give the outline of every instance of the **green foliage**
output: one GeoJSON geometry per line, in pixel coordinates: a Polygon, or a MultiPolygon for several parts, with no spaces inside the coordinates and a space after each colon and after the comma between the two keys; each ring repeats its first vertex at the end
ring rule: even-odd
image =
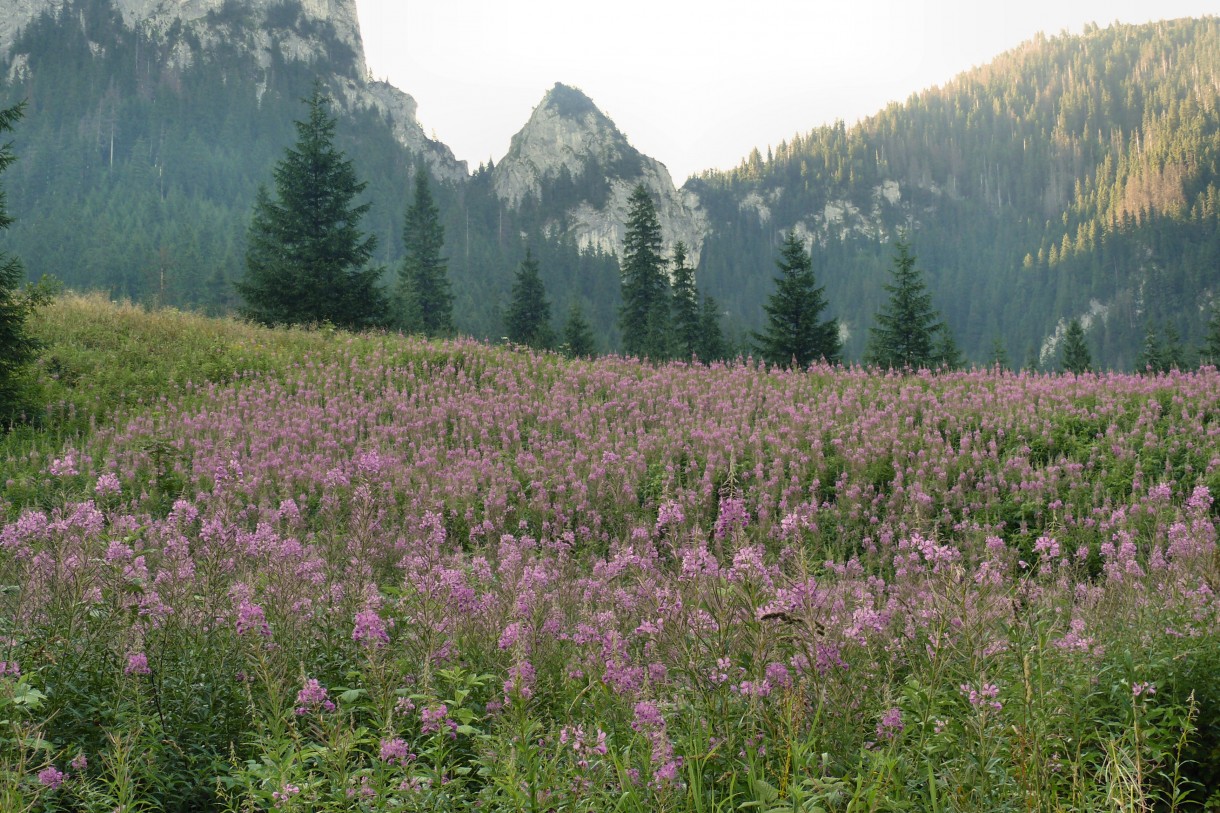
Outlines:
{"type": "Polygon", "coordinates": [[[1174,327],[1167,323],[1158,327],[1150,321],[1146,327],[1143,344],[1136,362],[1136,370],[1154,373],[1163,373],[1175,369],[1184,369],[1187,365],[1185,357],[1185,349],[1179,335],[1174,327]]]}
{"type": "Polygon", "coordinates": [[[1211,316],[1208,323],[1208,328],[1201,354],[1201,358],[1214,365],[1220,365],[1220,306],[1213,304],[1211,311],[1211,316]]]}
{"type": "Polygon", "coordinates": [[[595,354],[596,346],[594,336],[579,304],[574,302],[570,308],[564,327],[563,335],[564,349],[567,356],[575,358],[587,358],[595,354]]]}
{"type": "Polygon", "coordinates": [[[376,236],[362,234],[359,223],[371,204],[353,205],[353,200],[366,186],[357,180],[352,164],[334,145],[336,119],[327,112],[327,101],[320,84],[315,84],[312,96],[307,101],[308,119],[297,122],[298,140],[274,169],[275,197],[260,187],[248,235],[247,276],[237,287],[244,300],[243,313],[264,324],[332,324],[347,328],[365,327],[385,321],[386,302],[376,282],[382,269],[368,266],[376,245],[376,236]]]}
{"type": "Polygon", "coordinates": [[[539,349],[549,349],[554,342],[554,334],[551,324],[550,306],[543,283],[539,274],[539,265],[529,250],[519,269],[512,289],[512,299],[505,317],[506,335],[510,341],[539,349]]]}
{"type": "Polygon", "coordinates": [[[698,294],[694,277],[694,269],[687,264],[687,246],[681,241],[674,244],[672,262],[672,331],[674,336],[675,354],[678,358],[689,359],[694,355],[707,359],[699,353],[701,347],[701,327],[698,294]]]}
{"type": "Polygon", "coordinates": [[[403,233],[405,255],[400,268],[396,292],[399,325],[407,331],[418,332],[431,337],[452,335],[454,331],[453,312],[453,298],[447,273],[447,262],[441,255],[444,244],[444,229],[439,219],[439,211],[430,191],[427,171],[421,167],[416,169],[414,199],[406,212],[403,233]]]}
{"type": "Polygon", "coordinates": [[[729,352],[720,323],[720,312],[718,304],[714,298],[709,295],[705,295],[701,302],[699,317],[698,357],[705,362],[724,360],[729,357],[729,352]]]}
{"type": "Polygon", "coordinates": [[[820,320],[827,305],[823,288],[816,285],[811,262],[803,241],[794,230],[786,235],[777,265],[781,274],[775,281],[775,291],[764,306],[768,319],[764,333],[753,335],[760,357],[768,363],[777,366],[804,368],[818,360],[833,364],[840,360],[841,347],[837,319],[820,320]]]}
{"type": "Polygon", "coordinates": [[[621,266],[622,305],[619,320],[623,341],[623,350],[627,355],[655,359],[668,358],[670,314],[668,284],[664,270],[664,260],[661,253],[661,231],[652,196],[643,184],[638,184],[629,198],[629,208],[621,266]]]}
{"type": "Polygon", "coordinates": [[[1083,328],[1079,319],[1074,318],[1069,323],[1063,339],[1063,347],[1061,357],[1061,366],[1064,371],[1080,374],[1089,371],[1092,365],[1091,355],[1086,342],[1083,328]]]}
{"type": "Polygon", "coordinates": [[[895,247],[891,282],[883,286],[890,298],[876,317],[876,323],[870,330],[866,363],[889,369],[915,370],[934,367],[938,360],[933,342],[935,334],[942,328],[932,304],[932,297],[915,265],[915,259],[906,240],[898,240],[895,247]]]}
{"type": "Polygon", "coordinates": [[[996,335],[993,339],[988,359],[988,366],[994,368],[1002,370],[1010,369],[1011,363],[1005,342],[1002,337],[996,335]]]}
{"type": "MultiPolygon", "coordinates": [[[[22,402],[20,381],[25,369],[34,358],[37,350],[37,344],[29,335],[26,326],[26,319],[31,309],[29,298],[22,295],[21,286],[23,267],[19,259],[0,252],[0,428],[11,423],[25,406],[22,402]]],[[[24,103],[0,110],[0,136],[11,131],[23,114],[24,103]]],[[[0,231],[8,230],[14,219],[7,213],[5,189],[0,184],[0,231]]],[[[0,174],[16,159],[10,143],[0,144],[0,174]]]]}
{"type": "Polygon", "coordinates": [[[938,367],[949,370],[957,370],[965,366],[965,360],[954,338],[953,333],[947,324],[942,323],[937,332],[937,340],[933,350],[933,356],[938,367]]]}

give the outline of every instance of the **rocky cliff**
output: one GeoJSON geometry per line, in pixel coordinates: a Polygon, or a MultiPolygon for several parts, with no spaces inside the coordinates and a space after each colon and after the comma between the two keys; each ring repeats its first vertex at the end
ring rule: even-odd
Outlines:
{"type": "Polygon", "coordinates": [[[582,247],[593,246],[618,253],[621,249],[630,195],[636,185],[642,183],[653,193],[666,252],[679,240],[687,245],[692,262],[696,264],[709,226],[696,194],[675,188],[666,166],[636,150],[608,117],[580,90],[557,83],[537,106],[524,128],[513,137],[508,154],[493,169],[493,185],[497,195],[512,206],[537,205],[552,232],[562,231],[574,237],[582,247]]]}
{"type": "MultiPolygon", "coordinates": [[[[373,81],[368,75],[355,0],[109,0],[125,26],[166,44],[170,69],[187,69],[198,60],[207,60],[222,44],[230,54],[234,48],[249,55],[261,71],[269,71],[275,55],[286,61],[325,64],[328,83],[342,110],[373,109],[388,119],[397,140],[409,150],[423,157],[437,178],[455,181],[468,177],[466,163],[457,161],[448,147],[427,137],[417,119],[414,98],[387,83],[373,81]]],[[[14,72],[25,70],[22,54],[11,53],[21,29],[41,14],[61,14],[66,0],[0,0],[0,58],[9,58],[14,72]]]]}

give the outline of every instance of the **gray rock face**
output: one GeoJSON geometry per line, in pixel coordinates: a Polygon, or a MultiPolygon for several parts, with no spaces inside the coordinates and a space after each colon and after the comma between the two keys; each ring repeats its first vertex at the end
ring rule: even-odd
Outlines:
{"type": "Polygon", "coordinates": [[[585,199],[564,212],[554,212],[550,227],[553,233],[563,228],[583,247],[593,246],[608,251],[621,252],[630,195],[636,184],[643,183],[654,196],[666,253],[678,240],[687,244],[690,261],[696,265],[709,225],[695,193],[676,189],[668,170],[661,163],[638,152],[612,122],[581,91],[557,84],[535,109],[528,123],[513,139],[508,153],[493,169],[493,187],[500,198],[514,207],[529,197],[542,200],[544,188],[565,176],[583,188],[605,183],[609,191],[595,202],[585,199]]]}
{"type": "MultiPolygon", "coordinates": [[[[207,60],[210,48],[222,42],[244,46],[262,68],[270,67],[274,51],[291,61],[312,62],[329,58],[339,72],[331,84],[340,110],[373,109],[388,117],[396,139],[410,151],[422,155],[438,179],[463,180],[469,175],[465,162],[458,162],[447,147],[428,138],[416,118],[416,103],[411,96],[386,83],[369,79],[355,0],[287,0],[298,3],[305,20],[330,28],[338,42],[351,50],[351,63],[344,65],[329,52],[330,45],[320,37],[306,36],[291,28],[273,28],[268,25],[236,26],[209,20],[208,15],[222,10],[226,0],[111,0],[126,25],[163,38],[177,21],[195,35],[202,46],[197,54],[184,38],[171,45],[170,67],[187,68],[197,60],[207,60]]],[[[0,0],[0,57],[8,56],[19,30],[45,11],[58,11],[63,0],[0,0]]],[[[266,21],[269,13],[285,5],[286,0],[241,0],[253,21],[266,21]]],[[[11,74],[26,69],[20,54],[13,56],[11,74]]]]}
{"type": "Polygon", "coordinates": [[[62,5],[62,0],[0,0],[0,57],[7,55],[18,32],[31,21],[45,11],[57,11],[62,5]]]}

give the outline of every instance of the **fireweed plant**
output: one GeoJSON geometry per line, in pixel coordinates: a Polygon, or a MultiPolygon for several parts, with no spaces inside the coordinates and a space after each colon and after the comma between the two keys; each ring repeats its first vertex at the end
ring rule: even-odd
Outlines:
{"type": "Polygon", "coordinates": [[[770,370],[753,363],[653,366],[611,357],[587,363],[484,346],[336,333],[221,380],[182,381],[42,453],[8,460],[22,478],[0,503],[0,804],[6,810],[548,811],[1201,810],[1219,786],[1220,702],[1215,495],[1220,494],[1220,375],[1214,369],[1165,375],[885,374],[858,369],[770,370]]]}

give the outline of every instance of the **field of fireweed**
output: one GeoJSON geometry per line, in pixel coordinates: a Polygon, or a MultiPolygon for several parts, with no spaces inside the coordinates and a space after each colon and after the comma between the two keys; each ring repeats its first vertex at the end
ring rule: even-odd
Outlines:
{"type": "Polygon", "coordinates": [[[1164,377],[1015,375],[992,372],[902,376],[855,370],[768,371],[752,364],[652,366],[614,358],[580,363],[479,345],[334,335],[325,349],[222,383],[181,383],[47,453],[10,455],[0,531],[0,810],[950,811],[1202,809],[1220,784],[1220,633],[1217,616],[1216,495],[1220,489],[1220,375],[1213,369],[1164,377]]]}

